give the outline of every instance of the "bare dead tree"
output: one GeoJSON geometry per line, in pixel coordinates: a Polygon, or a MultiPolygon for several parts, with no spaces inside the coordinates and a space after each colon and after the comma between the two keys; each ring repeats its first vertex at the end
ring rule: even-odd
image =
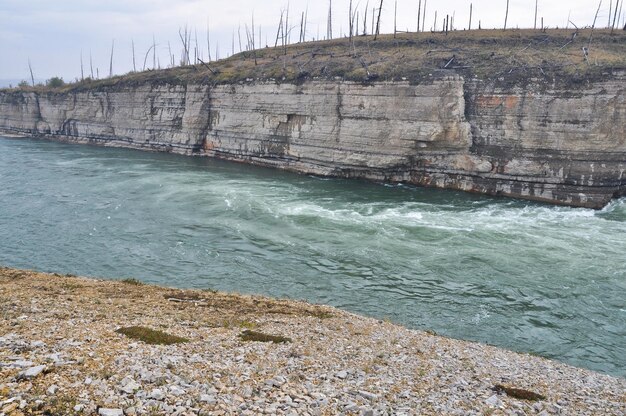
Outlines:
{"type": "Polygon", "coordinates": [[[303,42],[306,42],[307,25],[308,19],[308,3],[305,11],[304,22],[303,38],[303,42]]]}
{"type": "Polygon", "coordinates": [[[289,17],[290,4],[288,1],[288,3],[285,15],[285,23],[284,36],[285,36],[283,45],[284,49],[284,53],[286,56],[286,47],[289,43],[290,39],[289,17]]]}
{"type": "Polygon", "coordinates": [[[332,0],[329,0],[329,5],[327,23],[327,40],[331,40],[333,36],[332,27],[332,0]]]}
{"type": "MultiPolygon", "coordinates": [[[[278,42],[280,38],[281,33],[283,30],[283,26],[284,10],[281,10],[281,14],[277,32],[276,36],[275,47],[279,46],[278,45],[278,42]]],[[[240,42],[240,50],[241,48],[241,40],[240,42]]]]}
{"type": "Polygon", "coordinates": [[[504,28],[503,30],[506,30],[507,26],[508,15],[509,9],[509,0],[507,0],[506,11],[505,15],[504,28]]]}
{"type": "MultiPolygon", "coordinates": [[[[199,61],[198,60],[200,52],[199,49],[198,45],[198,41],[197,28],[194,28],[195,39],[194,54],[194,64],[198,64],[199,61]]],[[[156,47],[155,50],[155,54],[156,52],[156,47]]]]}
{"type": "Polygon", "coordinates": [[[437,10],[435,12],[434,19],[433,30],[432,28],[433,32],[435,32],[437,31],[437,10]]]}
{"type": "Polygon", "coordinates": [[[349,20],[349,41],[352,42],[353,29],[352,24],[353,26],[353,22],[352,15],[353,15],[352,10],[352,0],[350,0],[349,3],[349,16],[348,14],[349,20]]]}
{"type": "Polygon", "coordinates": [[[151,47],[146,51],[146,53],[144,57],[143,68],[142,70],[145,71],[146,69],[147,60],[150,53],[155,47],[154,43],[153,45],[149,46],[151,47]]]}
{"type": "Polygon", "coordinates": [[[418,5],[417,22],[417,33],[421,32],[420,31],[420,27],[421,13],[421,0],[419,0],[418,5]]]}
{"type": "Polygon", "coordinates": [[[90,69],[91,79],[94,79],[93,65],[92,58],[92,53],[90,49],[90,69]]]}
{"type": "Polygon", "coordinates": [[[171,48],[171,44],[169,40],[168,42],[168,60],[170,63],[171,67],[174,67],[175,65],[175,59],[173,54],[172,53],[171,48]]]}
{"type": "Polygon", "coordinates": [[[591,31],[587,47],[585,49],[583,46],[583,52],[585,60],[589,66],[589,62],[588,58],[590,47],[592,40],[593,33],[597,19],[598,14],[602,4],[602,0],[600,0],[594,19],[591,29],[591,31]]]}
{"type": "Polygon", "coordinates": [[[113,61],[114,49],[115,41],[113,38],[112,45],[110,59],[110,68],[109,77],[112,77],[113,75],[113,61]]]}
{"type": "Polygon", "coordinates": [[[611,25],[611,21],[612,5],[612,0],[610,0],[608,15],[608,22],[607,27],[608,29],[611,25]]]}
{"type": "Polygon", "coordinates": [[[301,17],[300,29],[299,38],[299,43],[302,43],[303,41],[302,36],[303,38],[304,22],[304,12],[302,12],[301,17]]]}
{"type": "Polygon", "coordinates": [[[536,30],[537,26],[537,20],[538,4],[538,0],[536,0],[535,5],[534,23],[534,30],[536,30]]]}
{"type": "Polygon", "coordinates": [[[34,75],[33,72],[31,62],[29,57],[28,62],[29,71],[30,73],[32,86],[35,87],[34,75]]]}
{"type": "Polygon", "coordinates": [[[425,26],[426,10],[427,0],[424,0],[423,18],[422,19],[422,31],[425,31],[425,26]]]}
{"type": "Polygon", "coordinates": [[[363,33],[362,31],[363,36],[367,35],[367,21],[369,5],[369,0],[366,3],[364,14],[363,25],[363,33]]]}
{"type": "Polygon", "coordinates": [[[131,39],[132,50],[133,66],[133,71],[136,72],[136,65],[135,52],[135,48],[134,41],[135,40],[131,39]]]}
{"type": "Polygon", "coordinates": [[[473,7],[472,3],[470,3],[470,7],[469,22],[468,30],[471,30],[472,18],[473,7]]]}
{"type": "Polygon", "coordinates": [[[83,52],[81,48],[80,57],[81,75],[81,81],[85,80],[84,79],[83,59],[83,52]]]}
{"type": "Polygon", "coordinates": [[[397,28],[397,0],[395,0],[394,7],[394,39],[396,38],[397,28]]]}
{"type": "Polygon", "coordinates": [[[238,32],[238,37],[239,51],[242,52],[243,52],[241,37],[241,26],[239,23],[238,32]]]}
{"type": "MultiPolygon", "coordinates": [[[[183,33],[182,28],[179,28],[179,36],[181,40],[183,47],[183,55],[181,58],[181,65],[190,65],[190,53],[189,49],[190,45],[189,46],[190,40],[187,26],[186,24],[183,33]]],[[[144,64],[145,67],[145,61],[144,64]]]]}
{"type": "Polygon", "coordinates": [[[611,25],[611,34],[613,33],[615,26],[616,21],[618,14],[618,7],[621,1],[617,0],[615,8],[615,11],[612,24],[611,25]]]}
{"type": "Polygon", "coordinates": [[[256,48],[255,28],[254,21],[254,12],[252,12],[251,21],[251,42],[252,50],[255,50],[256,48]]]}
{"type": "Polygon", "coordinates": [[[378,14],[376,26],[376,31],[374,39],[375,41],[380,32],[380,22],[383,4],[383,0],[381,0],[380,5],[378,10],[378,14]]]}
{"type": "Polygon", "coordinates": [[[207,29],[206,34],[207,40],[208,62],[211,62],[211,58],[210,31],[210,22],[208,17],[207,19],[207,29]]]}

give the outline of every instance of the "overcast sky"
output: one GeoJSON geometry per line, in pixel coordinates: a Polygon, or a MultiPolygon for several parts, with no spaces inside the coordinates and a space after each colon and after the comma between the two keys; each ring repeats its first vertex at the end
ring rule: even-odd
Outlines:
{"type": "MultiPolygon", "coordinates": [[[[28,79],[28,58],[32,63],[35,77],[43,80],[56,75],[70,81],[80,76],[80,62],[81,50],[87,73],[90,51],[93,58],[94,73],[98,67],[101,78],[108,74],[111,43],[115,38],[114,73],[121,74],[132,70],[131,38],[135,43],[137,66],[142,68],[145,55],[155,37],[161,65],[166,65],[169,41],[178,60],[181,49],[178,28],[187,24],[190,28],[197,28],[200,47],[206,60],[206,27],[209,20],[213,55],[218,44],[221,58],[232,53],[232,34],[240,25],[245,39],[245,23],[249,24],[253,13],[257,30],[261,27],[263,44],[273,45],[281,9],[287,9],[288,0],[230,0],[224,1],[204,0],[0,0],[0,79],[28,79]]],[[[579,0],[555,1],[539,0],[539,18],[544,17],[545,26],[564,27],[568,16],[578,26],[591,25],[598,4],[598,0],[579,0]]],[[[290,0],[290,21],[299,25],[301,13],[308,9],[307,40],[325,36],[329,0],[290,0]]],[[[456,0],[426,0],[426,28],[431,29],[436,9],[439,22],[445,14],[455,14],[455,26],[460,29],[468,25],[470,1],[456,0]]],[[[502,27],[506,8],[506,0],[473,0],[473,27],[477,26],[480,19],[483,28],[502,27]]],[[[534,0],[510,0],[508,27],[532,27],[534,18],[534,0]]],[[[418,0],[398,0],[398,28],[415,30],[418,0]]],[[[335,37],[347,30],[349,0],[333,0],[333,28],[335,37]]],[[[381,32],[393,31],[394,0],[384,0],[381,32]]],[[[601,25],[607,26],[610,0],[604,0],[598,19],[601,25]]],[[[364,10],[367,0],[353,0],[360,10],[364,10]]],[[[379,4],[379,0],[369,0],[369,17],[371,21],[371,9],[379,4]]],[[[294,29],[293,41],[297,40],[299,29],[294,29]]]]}

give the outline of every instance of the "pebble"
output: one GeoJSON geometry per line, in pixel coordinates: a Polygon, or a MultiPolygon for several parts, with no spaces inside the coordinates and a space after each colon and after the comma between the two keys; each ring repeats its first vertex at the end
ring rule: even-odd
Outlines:
{"type": "Polygon", "coordinates": [[[486,400],[485,401],[486,404],[493,407],[500,407],[502,406],[502,402],[500,399],[497,394],[495,394],[491,396],[486,400]]]}
{"type": "Polygon", "coordinates": [[[321,319],[299,312],[312,306],[290,301],[266,301],[254,298],[191,292],[216,298],[200,307],[183,302],[171,303],[163,296],[175,290],[146,286],[136,288],[123,284],[77,280],[77,285],[90,287],[89,292],[73,291],[74,302],[56,296],[54,278],[36,280],[37,290],[29,290],[28,280],[0,285],[0,291],[8,290],[19,314],[26,317],[18,328],[8,325],[18,316],[7,309],[8,319],[0,322],[0,371],[30,371],[38,363],[55,364],[46,377],[0,379],[0,407],[27,414],[40,414],[50,402],[72,396],[74,412],[89,415],[253,415],[264,414],[320,416],[326,414],[373,415],[478,415],[491,413],[515,416],[538,414],[545,416],[560,414],[588,416],[620,414],[626,381],[532,356],[514,353],[484,345],[438,337],[331,309],[333,317],[321,319]],[[166,346],[149,345],[111,334],[123,325],[141,325],[160,329],[191,339],[189,343],[166,346]],[[237,322],[254,322],[259,331],[290,337],[292,344],[242,342],[238,336],[243,329],[237,322]],[[531,403],[491,393],[497,383],[528,389],[549,396],[552,401],[531,403]],[[29,315],[30,299],[37,299],[40,312],[29,315]],[[288,314],[277,313],[273,308],[287,308],[288,314]],[[243,311],[231,312],[242,301],[243,311]],[[261,302],[258,311],[254,312],[255,302],[261,302]]]}
{"type": "Polygon", "coordinates": [[[335,376],[336,377],[340,379],[346,379],[348,376],[348,372],[344,370],[343,370],[336,373],[335,376]]]}
{"type": "Polygon", "coordinates": [[[44,365],[38,365],[40,366],[31,367],[19,373],[18,376],[19,379],[31,379],[36,377],[42,373],[46,368],[46,366],[44,365]]]}
{"type": "Polygon", "coordinates": [[[156,388],[158,389],[154,389],[149,393],[148,398],[151,399],[158,400],[162,400],[165,398],[165,394],[163,391],[163,390],[156,388]]]}
{"type": "Polygon", "coordinates": [[[168,392],[173,395],[176,396],[180,396],[184,394],[185,394],[185,390],[180,387],[176,385],[172,385],[168,387],[168,392]]]}
{"type": "Polygon", "coordinates": [[[98,411],[98,415],[103,416],[124,416],[123,410],[122,409],[110,408],[100,408],[98,411]]]}

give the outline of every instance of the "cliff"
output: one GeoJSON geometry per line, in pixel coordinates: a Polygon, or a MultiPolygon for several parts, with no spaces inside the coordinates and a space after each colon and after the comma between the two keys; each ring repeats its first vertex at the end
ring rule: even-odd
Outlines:
{"type": "MultiPolygon", "coordinates": [[[[283,61],[284,76],[278,81],[272,76],[278,58],[271,56],[273,49],[259,51],[255,67],[250,56],[236,57],[209,68],[156,71],[103,82],[83,83],[59,91],[38,89],[0,92],[0,131],[22,133],[65,141],[203,155],[313,174],[406,183],[544,201],[559,204],[599,208],[626,191],[626,36],[598,38],[608,64],[565,67],[545,62],[531,68],[529,64],[567,41],[567,37],[542,35],[553,41],[549,49],[533,37],[499,40],[514,43],[515,66],[500,65],[497,71],[474,56],[488,52],[479,40],[445,52],[453,56],[435,59],[415,68],[405,65],[407,77],[396,65],[387,77],[373,72],[379,62],[369,63],[350,58],[351,66],[343,68],[344,78],[324,67],[290,72],[283,61]],[[529,41],[535,51],[531,55],[517,47],[529,41]],[[245,67],[233,71],[233,62],[245,67]]],[[[408,40],[389,49],[424,51],[427,56],[433,45],[408,40]]],[[[291,66],[299,67],[303,55],[294,47],[289,53],[291,66]]],[[[402,62],[406,54],[382,62],[402,62]]],[[[378,45],[378,58],[390,50],[378,45]]],[[[309,60],[323,53],[317,48],[309,60]]]]}

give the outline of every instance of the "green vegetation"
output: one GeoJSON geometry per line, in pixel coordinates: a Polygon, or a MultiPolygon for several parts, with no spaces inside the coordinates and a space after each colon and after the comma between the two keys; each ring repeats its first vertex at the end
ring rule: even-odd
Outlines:
{"type": "Polygon", "coordinates": [[[50,88],[59,88],[65,85],[63,78],[57,77],[53,77],[47,80],[46,81],[46,86],[50,88]]]}
{"type": "Polygon", "coordinates": [[[525,389],[515,388],[498,384],[493,387],[493,390],[499,393],[503,392],[507,395],[514,398],[522,400],[533,401],[544,400],[547,398],[542,395],[525,389]]]}
{"type": "Polygon", "coordinates": [[[242,340],[247,342],[254,341],[261,342],[284,343],[291,343],[292,341],[290,338],[279,336],[270,335],[255,331],[249,330],[244,330],[239,336],[242,340]]]}
{"type": "Polygon", "coordinates": [[[117,333],[122,334],[132,339],[138,340],[148,344],[157,345],[169,345],[189,342],[188,339],[168,334],[164,332],[140,326],[134,326],[132,327],[126,327],[116,330],[117,333]]]}
{"type": "Polygon", "coordinates": [[[133,278],[128,278],[121,280],[122,281],[120,282],[131,285],[140,286],[144,285],[144,283],[137,279],[133,278]]]}

